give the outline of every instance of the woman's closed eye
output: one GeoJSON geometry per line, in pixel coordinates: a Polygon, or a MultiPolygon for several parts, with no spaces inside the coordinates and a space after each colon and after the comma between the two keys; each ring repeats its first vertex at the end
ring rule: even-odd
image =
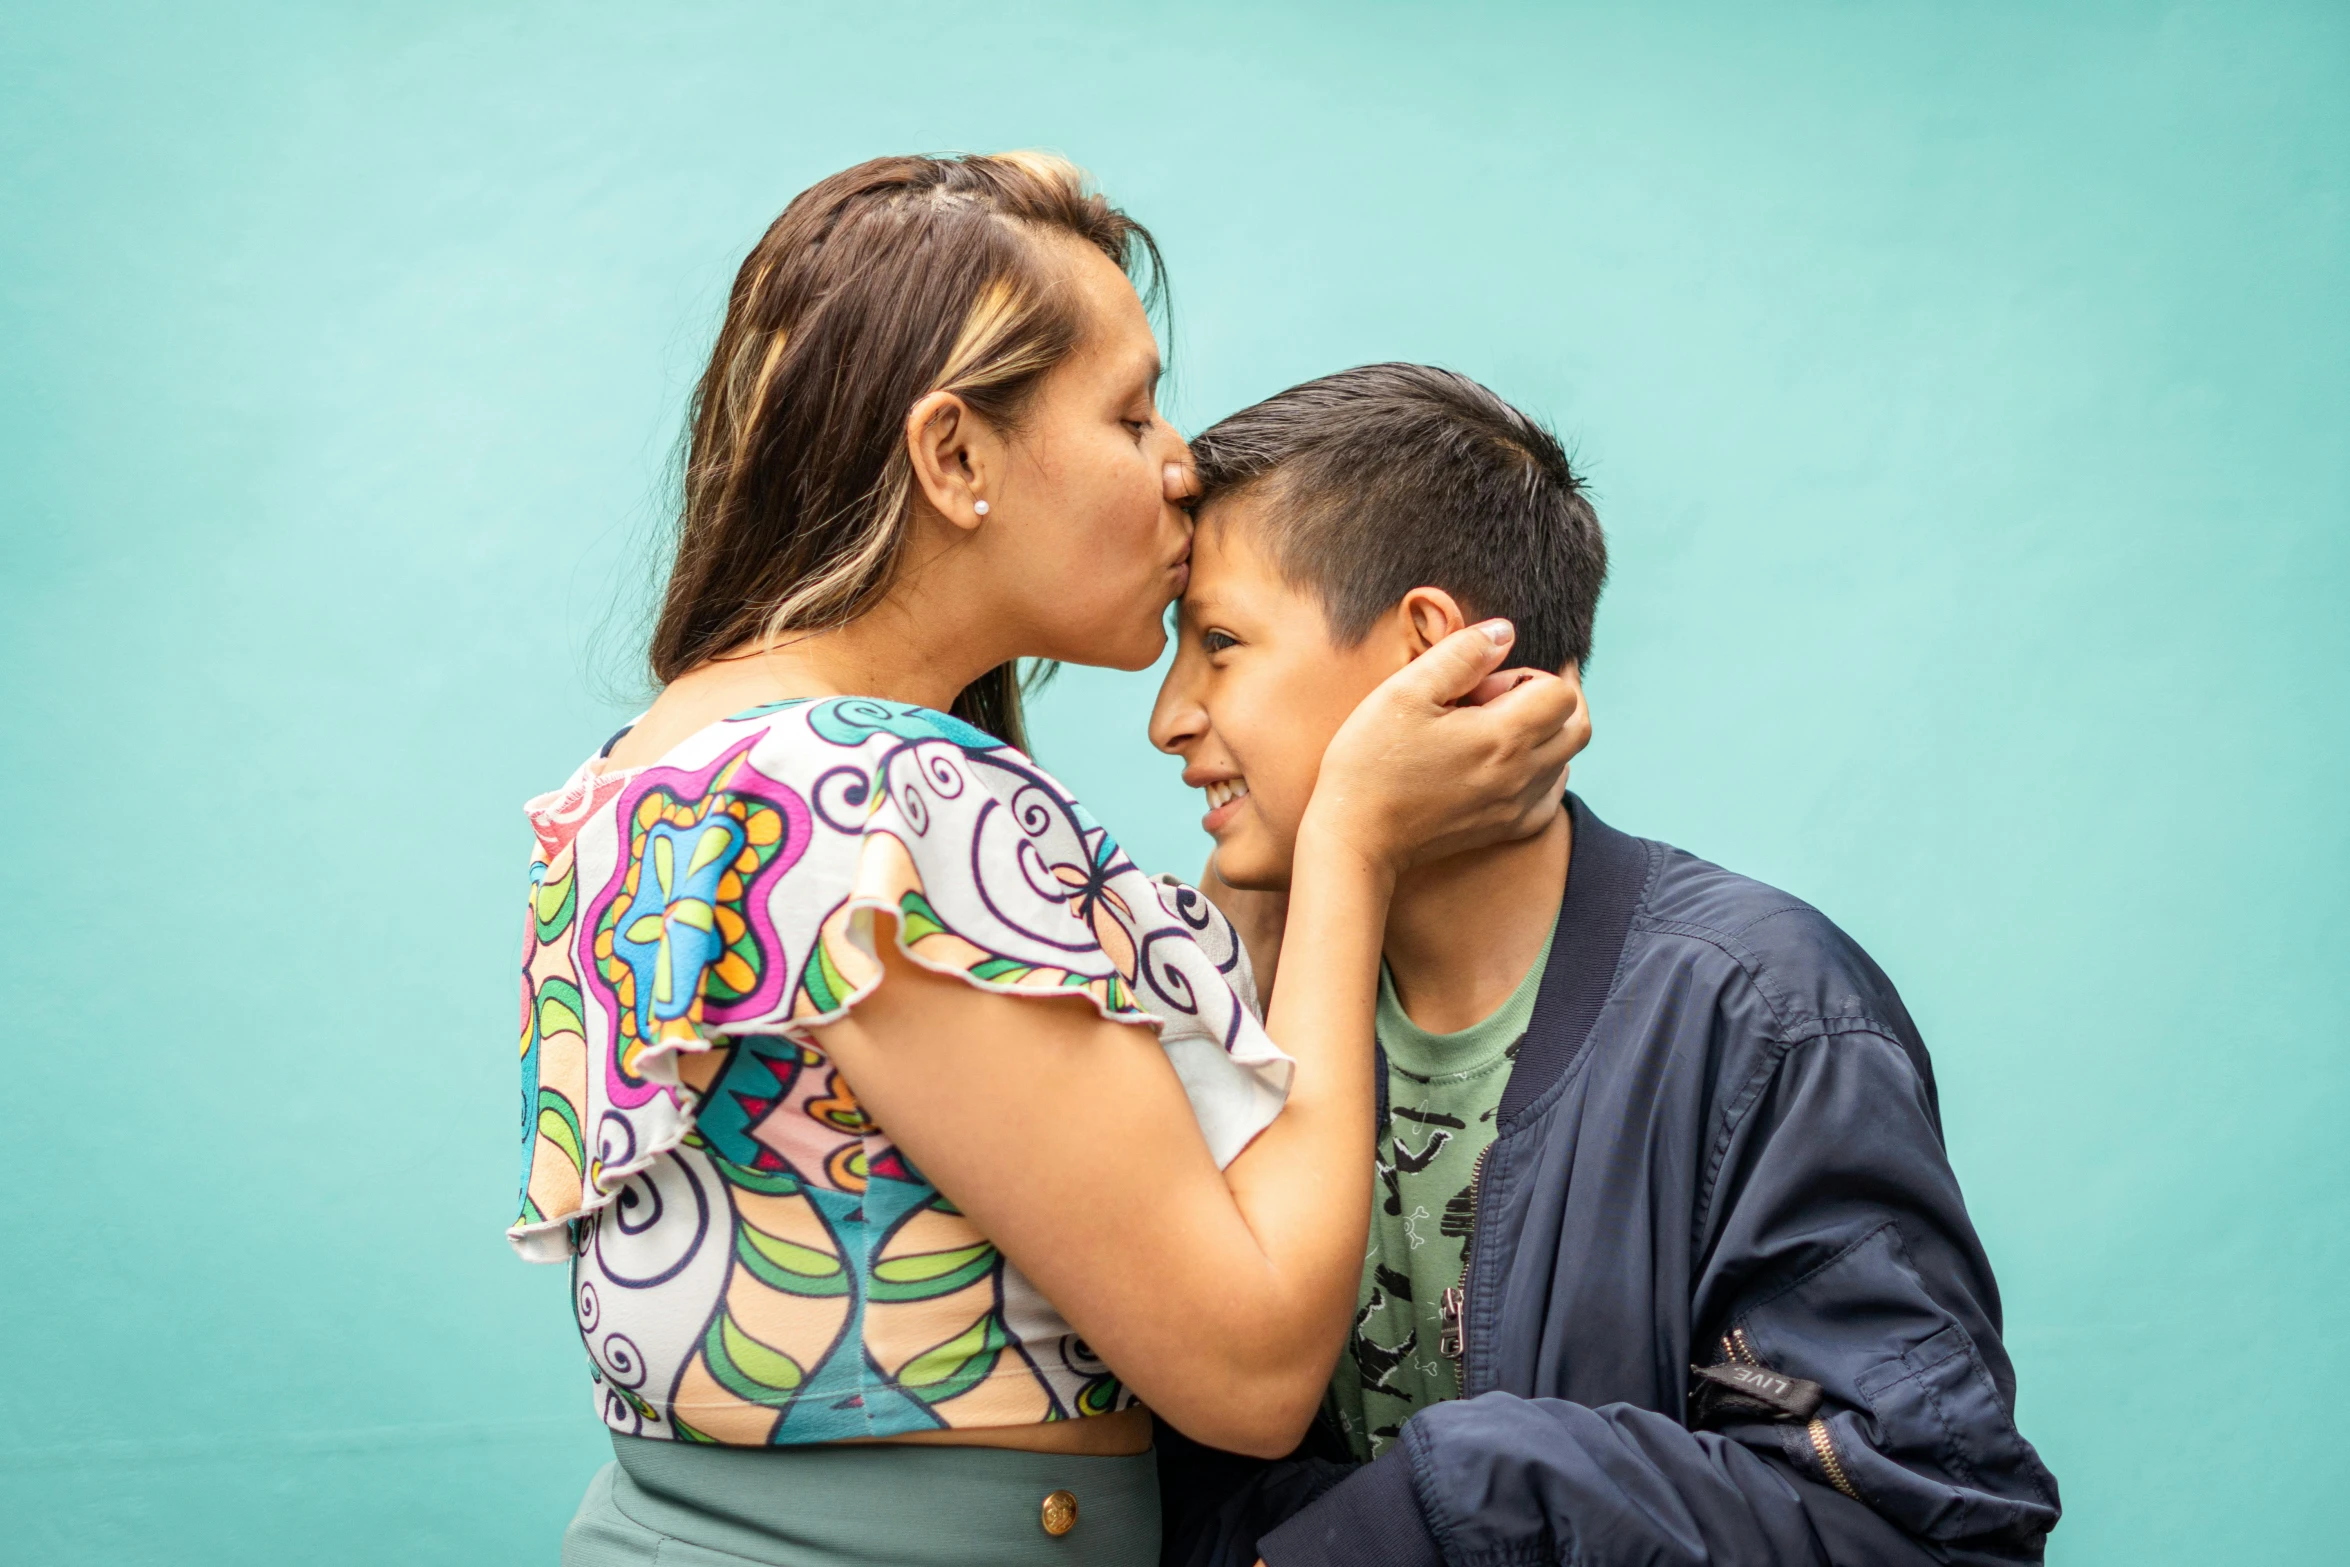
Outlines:
{"type": "Polygon", "coordinates": [[[1134,388],[1124,406],[1119,420],[1139,443],[1163,423],[1161,410],[1157,407],[1155,384],[1134,388]]]}

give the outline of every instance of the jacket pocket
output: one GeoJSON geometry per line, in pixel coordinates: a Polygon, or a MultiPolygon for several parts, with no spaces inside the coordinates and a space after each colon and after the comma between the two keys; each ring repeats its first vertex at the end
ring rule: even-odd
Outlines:
{"type": "Polygon", "coordinates": [[[1939,1543],[2031,1544],[2052,1528],[2059,1515],[2054,1481],[2015,1426],[2011,1411],[1965,1327],[1933,1298],[1906,1257],[1897,1226],[1887,1223],[1844,1250],[1824,1266],[1741,1316],[1731,1335],[1777,1370],[1821,1383],[1825,1398],[1814,1419],[1746,1439],[1774,1440],[1793,1465],[1846,1493],[1915,1536],[1939,1543]]]}

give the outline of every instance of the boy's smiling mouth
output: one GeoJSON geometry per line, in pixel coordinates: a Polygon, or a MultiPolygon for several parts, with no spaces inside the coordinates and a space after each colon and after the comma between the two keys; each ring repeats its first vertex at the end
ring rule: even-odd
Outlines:
{"type": "Polygon", "coordinates": [[[1202,827],[1212,834],[1229,821],[1240,803],[1248,797],[1250,787],[1243,776],[1228,779],[1212,780],[1202,786],[1210,809],[1203,818],[1202,827]]]}

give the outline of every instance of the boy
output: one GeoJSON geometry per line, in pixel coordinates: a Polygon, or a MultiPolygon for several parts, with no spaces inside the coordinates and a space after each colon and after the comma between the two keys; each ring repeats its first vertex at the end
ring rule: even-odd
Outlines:
{"type": "MultiPolygon", "coordinates": [[[[1379,1025],[1384,1080],[1373,1225],[1355,1323],[1315,1431],[1292,1460],[1262,1466],[1161,1436],[1170,1561],[1329,1564],[2038,1562],[2059,1510],[2054,1481],[2016,1430],[1995,1284],[1944,1154],[1927,1052],[1887,978],[1836,926],[1794,899],[1663,845],[1614,832],[1570,795],[1569,810],[1536,838],[1426,863],[1398,883],[1387,932],[1379,1025]]],[[[1577,674],[1587,657],[1606,556],[1598,522],[1554,438],[1473,381],[1428,367],[1379,364],[1296,387],[1219,423],[1194,444],[1203,487],[1177,655],[1153,714],[1152,737],[1208,795],[1212,888],[1246,917],[1279,893],[1323,747],[1365,691],[1446,633],[1490,615],[1516,623],[1518,662],[1577,674]]]]}

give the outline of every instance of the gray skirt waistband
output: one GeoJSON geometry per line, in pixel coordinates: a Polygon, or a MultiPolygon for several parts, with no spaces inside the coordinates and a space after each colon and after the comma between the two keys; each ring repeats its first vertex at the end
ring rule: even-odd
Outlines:
{"type": "Polygon", "coordinates": [[[1078,1457],[973,1447],[867,1444],[750,1449],[613,1435],[616,1462],[600,1470],[564,1539],[564,1567],[650,1567],[723,1567],[747,1562],[779,1567],[1154,1567],[1159,1549],[1159,1508],[1154,1456],[1078,1457]]]}

